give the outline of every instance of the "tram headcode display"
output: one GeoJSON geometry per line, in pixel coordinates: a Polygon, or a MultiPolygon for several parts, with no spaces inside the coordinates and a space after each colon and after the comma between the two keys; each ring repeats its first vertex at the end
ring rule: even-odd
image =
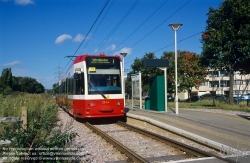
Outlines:
{"type": "Polygon", "coordinates": [[[89,67],[89,72],[95,72],[96,70],[96,68],[94,67],[89,67]]]}

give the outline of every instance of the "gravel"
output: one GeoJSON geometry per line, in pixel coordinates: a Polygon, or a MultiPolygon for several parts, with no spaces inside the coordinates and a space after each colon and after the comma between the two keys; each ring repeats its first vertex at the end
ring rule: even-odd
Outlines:
{"type": "MultiPolygon", "coordinates": [[[[75,121],[73,118],[63,111],[59,111],[58,115],[60,120],[58,123],[60,130],[66,132],[76,132],[78,135],[74,141],[67,145],[68,148],[78,148],[76,155],[80,156],[77,162],[92,163],[100,163],[110,161],[122,160],[126,160],[127,158],[121,155],[119,151],[110,145],[99,136],[91,131],[91,130],[82,123],[75,121]]],[[[177,136],[170,133],[158,133],[163,136],[167,137],[172,138],[178,141],[192,146],[211,153],[211,149],[208,148],[186,139],[177,136]]],[[[217,110],[203,109],[194,109],[198,111],[203,111],[216,113],[220,113],[234,115],[241,115],[250,116],[250,113],[234,111],[217,110]]],[[[134,137],[125,137],[128,144],[133,141],[134,137]]],[[[223,155],[219,152],[213,151],[215,153],[219,155],[223,155]]],[[[150,131],[156,133],[154,130],[148,129],[150,131]]],[[[109,132],[117,132],[112,130],[109,132]]],[[[136,143],[141,143],[139,142],[133,142],[136,143]]],[[[144,127],[136,126],[142,128],[144,127]]],[[[122,131],[117,131],[118,133],[122,131]]],[[[150,147],[153,148],[153,146],[150,147]]]]}
{"type": "Polygon", "coordinates": [[[58,123],[58,125],[63,132],[74,132],[78,135],[75,139],[75,140],[68,144],[66,148],[76,148],[78,149],[76,153],[76,155],[80,156],[78,161],[76,162],[91,163],[103,163],[107,161],[114,161],[123,159],[123,160],[127,159],[125,157],[121,158],[119,157],[120,153],[120,152],[105,141],[99,136],[91,131],[91,130],[82,123],[78,122],[75,120],[73,118],[63,111],[59,111],[58,115],[60,120],[58,123]]]}

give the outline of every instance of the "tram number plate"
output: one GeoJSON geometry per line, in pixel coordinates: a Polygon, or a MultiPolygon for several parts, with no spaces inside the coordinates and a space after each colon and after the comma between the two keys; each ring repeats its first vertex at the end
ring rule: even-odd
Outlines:
{"type": "Polygon", "coordinates": [[[102,104],[109,104],[109,101],[102,101],[102,104]]]}

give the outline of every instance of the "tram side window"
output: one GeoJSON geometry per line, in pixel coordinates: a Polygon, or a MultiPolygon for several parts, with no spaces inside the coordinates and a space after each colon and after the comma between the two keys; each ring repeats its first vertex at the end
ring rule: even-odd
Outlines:
{"type": "Polygon", "coordinates": [[[65,80],[64,85],[64,94],[67,94],[67,86],[68,88],[67,84],[67,80],[65,80]]]}
{"type": "Polygon", "coordinates": [[[64,81],[62,85],[63,86],[62,91],[63,94],[65,94],[65,90],[66,84],[65,86],[66,82],[64,81]]]}
{"type": "Polygon", "coordinates": [[[80,73],[82,74],[76,74],[74,79],[75,79],[74,85],[75,83],[74,87],[75,91],[74,89],[75,94],[82,95],[80,94],[84,94],[84,73],[80,73]]]}
{"type": "Polygon", "coordinates": [[[62,85],[63,84],[59,85],[58,90],[59,95],[63,94],[62,93],[62,85]]]}
{"type": "Polygon", "coordinates": [[[56,86],[55,91],[56,94],[59,94],[59,86],[56,86]]]}
{"type": "Polygon", "coordinates": [[[65,82],[62,82],[60,86],[59,87],[59,94],[62,95],[65,93],[65,82]]]}
{"type": "Polygon", "coordinates": [[[67,88],[68,90],[67,91],[68,95],[73,95],[73,82],[74,80],[72,75],[71,77],[67,79],[67,88]]]}

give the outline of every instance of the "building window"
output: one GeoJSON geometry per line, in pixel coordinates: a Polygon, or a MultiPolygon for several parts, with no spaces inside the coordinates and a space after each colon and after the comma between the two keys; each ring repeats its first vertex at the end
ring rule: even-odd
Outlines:
{"type": "Polygon", "coordinates": [[[209,83],[209,87],[219,87],[219,81],[210,81],[209,83]]]}
{"type": "Polygon", "coordinates": [[[234,83],[235,85],[239,85],[243,84],[243,80],[235,80],[234,83]]]}
{"type": "Polygon", "coordinates": [[[230,74],[226,71],[220,71],[220,77],[228,77],[229,75],[230,74]]]}
{"type": "Polygon", "coordinates": [[[212,77],[218,77],[219,75],[218,71],[210,71],[210,72],[209,76],[212,77]]]}
{"type": "Polygon", "coordinates": [[[230,85],[229,86],[230,81],[225,80],[221,80],[220,83],[220,87],[229,87],[230,85]]]}
{"type": "Polygon", "coordinates": [[[200,86],[207,86],[208,84],[207,80],[206,82],[202,82],[201,81],[200,86]]]}

